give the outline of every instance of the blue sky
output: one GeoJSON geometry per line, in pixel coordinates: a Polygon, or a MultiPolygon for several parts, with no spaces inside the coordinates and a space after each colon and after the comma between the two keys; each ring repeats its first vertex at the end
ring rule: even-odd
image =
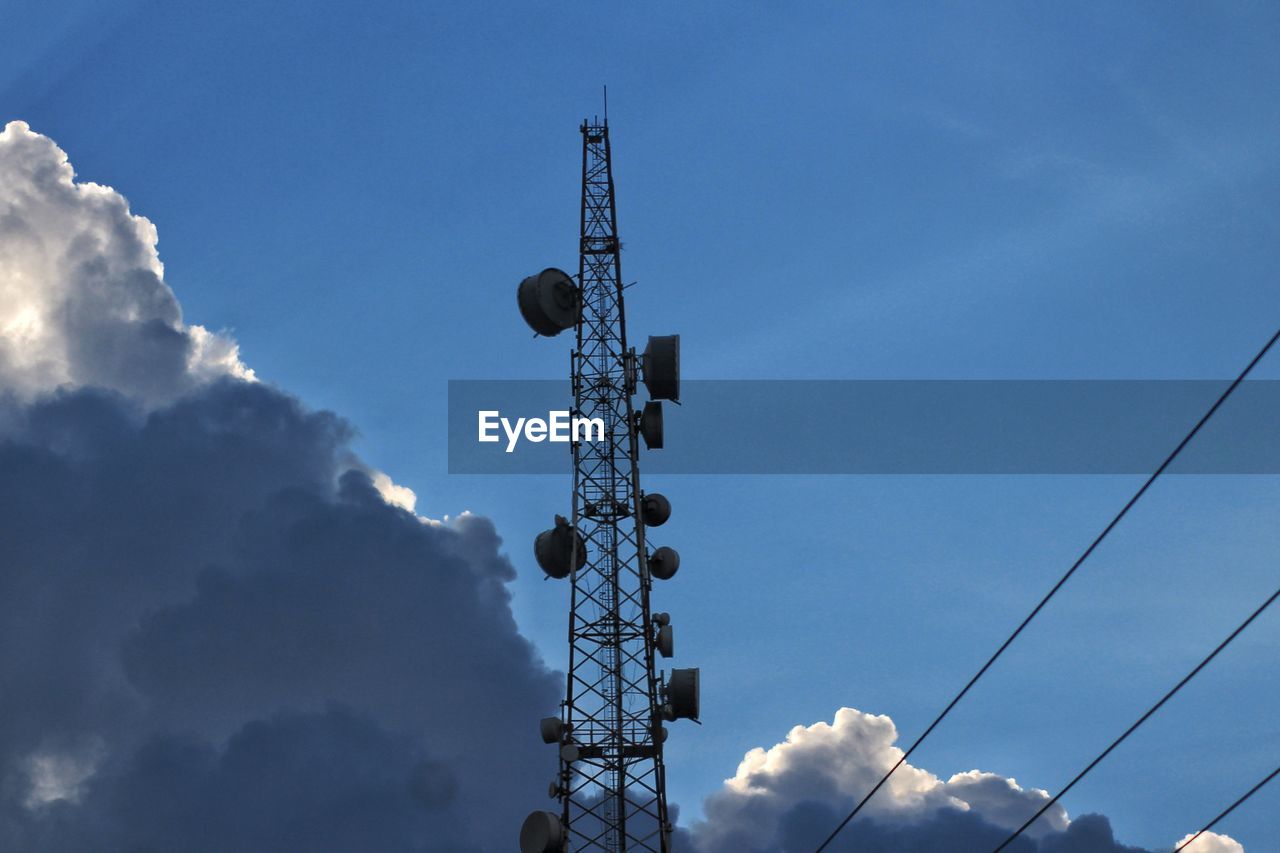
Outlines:
{"type": "MultiPolygon", "coordinates": [[[[564,345],[530,339],[511,298],[516,280],[547,265],[574,266],[582,118],[599,110],[601,83],[608,84],[626,278],[631,330],[682,335],[685,376],[703,378],[1219,378],[1233,375],[1279,323],[1280,9],[1263,3],[1203,4],[658,4],[606,10],[601,4],[220,4],[79,2],[0,8],[0,120],[20,118],[67,150],[81,178],[113,186],[159,228],[161,258],[189,322],[231,330],[257,375],[355,422],[362,455],[419,494],[419,511],[434,516],[470,509],[493,518],[521,575],[513,587],[519,625],[554,666],[564,662],[565,589],[541,579],[527,543],[569,501],[566,477],[449,477],[444,467],[445,388],[449,378],[558,378],[566,364],[564,345]]],[[[669,752],[671,797],[693,812],[747,751],[848,706],[891,716],[908,739],[924,726],[1139,484],[1127,477],[681,477],[656,483],[676,507],[662,540],[681,549],[682,574],[659,592],[679,631],[680,665],[703,666],[705,726],[676,731],[669,752]]],[[[1159,485],[913,762],[944,776],[977,767],[1055,790],[1275,588],[1280,482],[1264,477],[1175,477],[1159,485]]],[[[1156,846],[1194,828],[1275,766],[1280,750],[1275,659],[1280,616],[1270,615],[1064,801],[1070,812],[1105,811],[1126,842],[1156,846]]],[[[1264,792],[1222,828],[1256,850],[1280,837],[1275,791],[1264,792]]]]}

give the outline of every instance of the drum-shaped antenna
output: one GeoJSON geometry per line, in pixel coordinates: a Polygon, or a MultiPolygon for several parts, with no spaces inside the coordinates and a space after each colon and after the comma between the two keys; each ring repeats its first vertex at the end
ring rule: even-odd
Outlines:
{"type": "Polygon", "coordinates": [[[559,717],[545,717],[540,720],[540,734],[544,743],[549,744],[558,743],[562,740],[563,728],[563,723],[559,717]]]}
{"type": "Polygon", "coordinates": [[[548,268],[537,274],[526,278],[518,285],[517,296],[519,309],[527,324],[539,335],[554,336],[566,329],[574,327],[580,314],[579,290],[566,273],[556,268],[548,268]]]}
{"type": "Polygon", "coordinates": [[[643,381],[652,399],[679,401],[679,334],[668,336],[650,336],[641,360],[643,381]]]}
{"type": "Polygon", "coordinates": [[[679,553],[675,549],[665,546],[656,549],[648,558],[648,566],[652,576],[661,580],[668,580],[675,575],[680,565],[679,553]]]}
{"type": "Polygon", "coordinates": [[[665,496],[659,493],[649,493],[644,496],[641,503],[642,519],[645,525],[653,527],[660,526],[668,520],[671,514],[671,504],[665,496]]]}
{"type": "Polygon", "coordinates": [[[656,648],[660,655],[665,658],[669,658],[673,656],[673,646],[674,642],[673,635],[673,629],[671,625],[667,624],[662,626],[659,630],[656,636],[656,648]]]}
{"type": "Polygon", "coordinates": [[[697,667],[687,669],[673,669],[666,687],[667,703],[672,719],[687,719],[698,720],[700,711],[700,672],[697,667]]]}
{"type": "Polygon", "coordinates": [[[531,813],[525,820],[520,832],[520,853],[560,853],[566,840],[564,828],[559,815],[548,811],[539,810],[531,813]]]}
{"type": "Polygon", "coordinates": [[[661,449],[663,445],[663,416],[661,403],[656,401],[650,401],[645,403],[639,418],[639,431],[648,449],[661,449]]]}
{"type": "Polygon", "coordinates": [[[569,576],[572,566],[582,567],[585,563],[587,555],[585,543],[580,534],[572,528],[564,517],[556,515],[556,527],[543,531],[534,540],[534,552],[538,564],[549,577],[561,579],[569,576]],[[576,543],[576,560],[574,555],[576,543]]]}

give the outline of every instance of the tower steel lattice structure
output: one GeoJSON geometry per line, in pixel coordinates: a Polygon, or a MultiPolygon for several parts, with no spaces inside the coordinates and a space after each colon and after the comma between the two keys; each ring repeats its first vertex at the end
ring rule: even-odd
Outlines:
{"type": "Polygon", "coordinates": [[[650,611],[650,580],[645,569],[645,530],[641,517],[637,430],[632,403],[635,378],[634,355],[628,351],[608,122],[582,124],[583,160],[579,278],[582,305],[573,358],[573,391],[576,414],[604,421],[604,442],[574,442],[573,525],[586,542],[586,561],[572,576],[569,673],[563,719],[580,753],[579,760],[561,768],[569,781],[562,798],[563,817],[572,850],[669,850],[659,694],[650,611]]]}
{"type": "Polygon", "coordinates": [[[542,740],[560,747],[559,771],[549,793],[559,801],[559,812],[534,811],[521,829],[522,853],[563,853],[589,851],[670,853],[672,829],[666,799],[663,745],[667,733],[663,721],[699,717],[698,669],[673,669],[665,681],[655,667],[655,657],[674,654],[669,614],[650,612],[652,581],[670,579],[679,567],[679,555],[668,546],[649,551],[645,529],[665,523],[671,504],[661,494],[642,492],[639,481],[640,444],[654,450],[663,446],[661,402],[679,399],[679,335],[651,337],[642,356],[628,345],[608,120],[582,123],[582,184],[578,281],[558,269],[548,269],[521,282],[517,294],[522,315],[537,334],[551,336],[574,327],[577,336],[571,356],[573,420],[598,425],[572,437],[573,481],[571,519],[557,517],[556,527],[536,537],[534,552],[549,577],[570,579],[569,656],[566,691],[559,715],[541,720],[542,740]],[[640,380],[652,397],[638,413],[632,405],[640,380]]]}

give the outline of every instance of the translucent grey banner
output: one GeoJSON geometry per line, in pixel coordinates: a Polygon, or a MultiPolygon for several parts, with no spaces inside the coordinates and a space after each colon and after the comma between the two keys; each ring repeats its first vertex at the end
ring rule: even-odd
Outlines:
{"type": "MultiPolygon", "coordinates": [[[[701,380],[683,382],[680,406],[665,401],[665,447],[641,453],[644,472],[681,474],[1148,474],[1155,469],[1230,383],[1224,380],[701,380]]],[[[457,380],[448,382],[448,466],[452,474],[569,474],[572,446],[566,441],[530,440],[522,429],[513,442],[499,417],[513,429],[519,418],[549,420],[549,413],[573,410],[569,380],[457,380]],[[488,434],[498,440],[480,442],[480,412],[488,412],[488,434]]],[[[1170,474],[1280,474],[1280,380],[1243,382],[1171,468],[1170,474]]],[[[568,422],[557,423],[559,436],[568,436],[568,422]]],[[[643,387],[634,399],[637,410],[644,403],[643,387]]]]}

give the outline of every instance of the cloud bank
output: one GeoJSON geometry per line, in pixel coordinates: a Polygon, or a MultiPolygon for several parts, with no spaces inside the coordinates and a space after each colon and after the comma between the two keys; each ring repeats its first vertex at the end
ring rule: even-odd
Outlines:
{"type": "MultiPolygon", "coordinates": [[[[492,851],[513,849],[519,824],[556,768],[533,722],[558,707],[563,677],[546,669],[511,617],[507,585],[515,575],[490,521],[470,514],[438,523],[415,515],[416,495],[353,457],[350,424],[256,380],[229,336],[185,323],[156,251],[156,229],[111,188],[77,181],[66,156],[53,142],[15,121],[0,132],[0,543],[0,849],[56,853],[207,853],[492,851]]],[[[811,850],[900,754],[891,720],[843,708],[831,722],[796,728],[777,746],[749,751],[733,777],[705,802],[706,820],[678,831],[679,850],[715,853],[811,850]]],[[[834,849],[868,851],[989,850],[1048,796],[995,774],[970,771],[945,780],[908,764],[834,849]]],[[[1044,853],[1136,851],[1115,842],[1106,818],[1054,810],[1013,850],[1044,853]]],[[[1223,835],[1200,839],[1192,853],[1241,853],[1243,847],[1223,835]]]]}
{"type": "MultiPolygon", "coordinates": [[[[843,707],[831,722],[794,727],[781,744],[748,751],[734,776],[704,802],[705,820],[694,824],[684,838],[701,853],[764,853],[768,851],[811,853],[864,795],[902,756],[892,720],[843,707]]],[[[907,853],[945,850],[949,853],[989,853],[1051,797],[1046,791],[1021,787],[1014,779],[975,770],[953,775],[947,781],[906,762],[828,849],[866,853],[907,853]]],[[[1116,842],[1109,821],[1101,815],[1085,815],[1072,820],[1061,806],[1055,803],[1027,833],[1007,848],[1012,853],[1152,853],[1116,842]]],[[[1243,847],[1228,837],[1208,833],[1187,849],[1188,853],[1243,853],[1243,847]]]]}
{"type": "Polygon", "coordinates": [[[0,849],[32,851],[456,851],[508,849],[554,766],[536,735],[536,718],[557,707],[561,685],[515,628],[506,584],[515,577],[490,521],[470,514],[439,524],[414,515],[414,493],[353,459],[350,426],[334,414],[310,411],[284,392],[254,380],[231,339],[185,323],[156,253],[156,229],[111,188],[76,181],[66,156],[53,142],[15,121],[0,134],[0,539],[5,545],[0,573],[0,849]]]}

